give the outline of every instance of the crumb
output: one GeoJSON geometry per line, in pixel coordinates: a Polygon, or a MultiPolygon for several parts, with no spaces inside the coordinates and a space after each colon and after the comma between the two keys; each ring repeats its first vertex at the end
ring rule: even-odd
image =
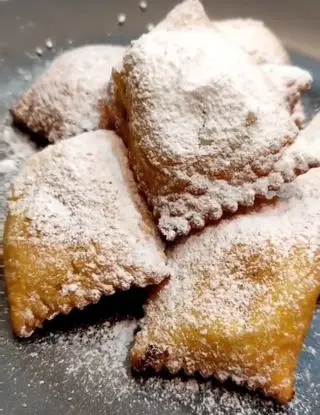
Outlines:
{"type": "Polygon", "coordinates": [[[148,6],[147,1],[143,0],[141,0],[139,4],[139,6],[141,10],[141,11],[145,11],[146,10],[148,6]]]}
{"type": "Polygon", "coordinates": [[[118,24],[122,26],[123,25],[125,24],[126,20],[126,15],[123,13],[122,13],[118,15],[118,24]]]}

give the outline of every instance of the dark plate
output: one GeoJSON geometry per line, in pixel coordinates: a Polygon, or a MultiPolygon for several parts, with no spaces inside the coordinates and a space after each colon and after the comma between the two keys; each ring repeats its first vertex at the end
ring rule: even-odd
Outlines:
{"type": "MultiPolygon", "coordinates": [[[[19,341],[13,338],[10,327],[2,275],[0,267],[0,414],[155,414],[295,414],[320,414],[320,311],[315,317],[300,360],[297,377],[297,396],[288,407],[280,408],[256,394],[251,394],[230,384],[222,386],[215,382],[204,382],[200,379],[146,377],[134,379],[127,364],[129,346],[132,341],[137,319],[142,315],[142,307],[147,293],[142,290],[119,294],[103,300],[81,312],[74,312],[66,317],[59,317],[29,340],[19,341]]],[[[175,2],[171,1],[149,1],[148,10],[140,13],[138,0],[110,2],[106,1],[18,0],[0,2],[0,126],[7,115],[7,109],[11,102],[26,89],[33,76],[37,76],[59,51],[77,45],[85,43],[103,42],[127,43],[131,38],[138,36],[148,23],[158,21],[175,2]],[[127,13],[127,22],[121,29],[117,24],[117,15],[122,12],[127,13]],[[53,51],[47,50],[44,43],[48,37],[53,39],[55,46],[53,51]],[[43,57],[37,58],[35,51],[36,46],[44,50],[43,57]]],[[[229,15],[256,15],[274,23],[284,37],[301,49],[297,32],[303,32],[301,40],[312,39],[312,34],[298,25],[294,36],[290,38],[292,24],[301,11],[310,8],[310,1],[299,2],[293,10],[291,2],[273,2],[275,15],[270,14],[264,2],[251,1],[243,2],[217,1],[214,8],[208,0],[207,7],[218,16],[229,15]],[[281,24],[287,9],[286,21],[290,23],[281,24]]],[[[293,53],[294,62],[312,71],[315,77],[315,86],[307,105],[311,115],[320,104],[320,63],[314,59],[293,53]]],[[[11,156],[21,148],[31,148],[27,137],[13,132],[4,144],[4,132],[0,132],[0,163],[7,155],[11,156]]],[[[1,192],[2,196],[9,176],[2,174],[0,168],[1,192]]],[[[316,19],[309,9],[310,20],[305,24],[311,29],[316,19]]],[[[317,53],[316,47],[311,47],[313,52],[317,53]]]]}

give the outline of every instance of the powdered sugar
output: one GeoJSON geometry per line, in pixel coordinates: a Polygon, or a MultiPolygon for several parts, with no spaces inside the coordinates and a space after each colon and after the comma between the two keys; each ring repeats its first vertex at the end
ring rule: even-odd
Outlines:
{"type": "Polygon", "coordinates": [[[138,192],[127,162],[125,146],[113,132],[98,131],[78,136],[44,150],[29,161],[14,181],[8,204],[9,208],[8,223],[5,235],[6,261],[6,280],[13,316],[13,326],[18,335],[28,336],[46,319],[52,318],[59,312],[67,313],[75,306],[81,308],[91,302],[97,302],[102,294],[112,294],[117,290],[128,290],[132,285],[141,286],[159,282],[169,274],[165,264],[164,249],[148,211],[138,192]],[[24,308],[31,308],[35,318],[25,319],[24,308]],[[30,264],[24,262],[23,255],[34,258],[30,264]],[[18,279],[20,284],[14,284],[18,279]]]}
{"type": "Polygon", "coordinates": [[[17,131],[7,124],[9,122],[0,122],[0,179],[2,186],[0,189],[0,234],[3,235],[3,225],[5,214],[5,207],[10,184],[13,178],[17,173],[26,159],[37,152],[36,145],[27,137],[24,134],[17,131]]]}
{"type": "MultiPolygon", "coordinates": [[[[253,205],[256,196],[265,197],[270,188],[279,189],[284,182],[292,180],[298,171],[295,159],[286,156],[286,148],[294,141],[298,131],[284,103],[284,97],[275,85],[247,55],[213,30],[199,29],[195,31],[155,31],[140,38],[126,53],[123,60],[123,67],[113,71],[111,112],[116,128],[128,144],[130,160],[140,187],[145,194],[157,220],[160,231],[170,240],[189,233],[191,229],[201,229],[209,221],[220,219],[224,212],[236,212],[239,206],[253,205]]],[[[310,159],[301,150],[302,172],[308,171],[310,159]]]]}
{"type": "Polygon", "coordinates": [[[192,29],[197,29],[205,27],[210,27],[211,23],[203,7],[202,3],[198,0],[185,0],[180,3],[172,9],[161,22],[157,24],[154,30],[163,30],[192,29]]]}
{"type": "Polygon", "coordinates": [[[54,142],[62,138],[66,138],[80,133],[106,127],[109,123],[105,112],[106,90],[113,65],[120,59],[125,49],[119,46],[103,45],[90,45],[66,52],[57,58],[50,67],[34,84],[12,109],[12,113],[17,123],[27,126],[33,132],[47,138],[49,142],[54,142]]]}
{"type": "Polygon", "coordinates": [[[214,21],[213,20],[212,27],[220,32],[234,43],[238,45],[248,54],[252,57],[257,64],[276,64],[278,65],[289,64],[290,60],[289,55],[279,39],[272,32],[262,21],[250,19],[228,19],[230,20],[214,21]]]}
{"type": "Polygon", "coordinates": [[[261,68],[268,78],[274,83],[279,95],[282,95],[284,101],[284,105],[287,106],[288,112],[292,115],[292,119],[300,129],[304,124],[306,118],[304,112],[302,101],[302,97],[310,90],[312,82],[312,77],[310,73],[300,68],[288,65],[274,65],[266,64],[261,66],[261,68]]]}
{"type": "MultiPolygon", "coordinates": [[[[276,77],[279,79],[281,72],[289,74],[293,72],[287,64],[291,62],[288,54],[281,42],[263,22],[250,19],[229,19],[231,20],[214,21],[212,24],[213,29],[217,30],[225,36],[232,42],[237,45],[246,53],[259,65],[281,65],[283,69],[276,68],[276,77]]],[[[296,77],[293,77],[291,82],[277,82],[279,91],[288,103],[288,108],[294,120],[299,127],[303,127],[306,119],[301,99],[300,100],[301,93],[296,93],[296,88],[299,78],[303,77],[303,73],[296,73],[296,77]]],[[[306,74],[307,78],[305,79],[301,88],[302,94],[307,90],[310,76],[306,74]]]]}
{"type": "Polygon", "coordinates": [[[121,26],[125,24],[127,18],[126,15],[127,14],[121,13],[118,16],[118,24],[121,26]]]}
{"type": "Polygon", "coordinates": [[[63,295],[67,295],[73,293],[75,293],[79,288],[78,284],[64,284],[61,289],[62,296],[63,295]]]}
{"type": "MultiPolygon", "coordinates": [[[[283,413],[313,415],[319,398],[315,376],[306,371],[311,363],[305,351],[303,358],[303,364],[298,376],[299,385],[305,385],[309,397],[298,392],[297,396],[287,409],[277,409],[272,402],[260,399],[258,395],[246,394],[242,391],[219,387],[216,383],[200,381],[196,379],[186,379],[176,378],[168,379],[157,377],[146,379],[133,377],[127,364],[128,352],[136,325],[136,320],[132,318],[115,322],[107,321],[87,327],[74,329],[46,336],[31,343],[19,343],[7,338],[0,338],[0,344],[10,351],[11,357],[18,356],[23,366],[28,372],[28,394],[43,397],[46,391],[50,390],[50,399],[54,400],[57,394],[59,400],[68,401],[68,409],[75,412],[80,410],[98,414],[109,412],[116,414],[132,413],[151,414],[156,413],[204,415],[210,414],[247,415],[271,415],[283,413]]],[[[19,366],[11,368],[7,361],[3,368],[7,382],[13,383],[13,379],[20,376],[19,366]]],[[[24,401],[19,395],[16,399],[24,401]]]]}
{"type": "Polygon", "coordinates": [[[282,192],[281,200],[222,222],[186,239],[168,251],[169,261],[172,271],[172,277],[168,284],[152,297],[146,309],[146,316],[133,348],[133,366],[139,370],[150,367],[157,371],[165,369],[177,374],[182,368],[187,374],[199,373],[205,377],[214,375],[224,382],[229,377],[241,385],[245,384],[254,389],[261,390],[284,403],[292,397],[294,369],[300,350],[301,342],[311,320],[320,290],[319,267],[320,235],[320,191],[318,185],[320,177],[320,169],[316,169],[299,178],[282,192]],[[280,344],[286,344],[282,350],[280,344]]]}

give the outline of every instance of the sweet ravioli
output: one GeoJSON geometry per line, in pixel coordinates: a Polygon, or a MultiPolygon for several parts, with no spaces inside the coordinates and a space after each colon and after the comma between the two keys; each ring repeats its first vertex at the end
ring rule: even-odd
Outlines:
{"type": "Polygon", "coordinates": [[[248,54],[258,64],[269,64],[284,65],[290,63],[290,58],[286,50],[274,33],[261,21],[250,19],[230,19],[217,21],[213,20],[212,25],[213,29],[218,30],[232,42],[236,44],[248,54]]]}
{"type": "MultiPolygon", "coordinates": [[[[299,130],[288,109],[286,87],[279,89],[285,82],[287,70],[297,73],[295,68],[276,65],[263,69],[238,47],[234,45],[217,31],[205,28],[196,30],[163,31],[157,30],[141,37],[127,51],[119,68],[114,70],[110,88],[113,92],[110,102],[110,113],[116,129],[128,145],[130,160],[139,185],[152,209],[160,230],[167,240],[174,240],[177,236],[186,235],[193,229],[201,229],[209,222],[218,220],[226,213],[235,213],[240,206],[252,206],[257,198],[265,197],[270,189],[279,190],[283,183],[293,180],[297,175],[307,171],[310,166],[319,165],[319,161],[312,160],[303,148],[296,157],[289,157],[290,147],[295,140],[299,130]]],[[[294,81],[292,88],[299,92],[301,84],[294,81]]],[[[307,84],[311,82],[311,77],[303,71],[303,75],[307,84]]]]}
{"type": "Polygon", "coordinates": [[[45,72],[19,100],[11,110],[14,120],[18,125],[22,125],[32,132],[46,139],[51,143],[85,132],[107,127],[109,122],[105,107],[108,97],[106,92],[112,68],[122,57],[125,49],[124,47],[108,45],[91,45],[78,48],[64,53],[54,60],[50,66],[45,72]]]}
{"type": "Polygon", "coordinates": [[[102,295],[110,295],[119,290],[127,290],[134,285],[140,287],[161,282],[168,274],[163,246],[151,217],[139,193],[128,165],[126,150],[120,139],[112,132],[96,131],[71,138],[48,148],[31,158],[14,182],[8,202],[8,214],[5,226],[4,245],[5,278],[9,299],[11,319],[15,334],[24,337],[30,336],[35,329],[42,326],[45,321],[60,313],[67,314],[73,307],[82,308],[88,304],[97,302],[102,295]]]}
{"type": "Polygon", "coordinates": [[[151,367],[157,372],[166,370],[174,374],[182,370],[189,375],[199,373],[205,377],[214,376],[223,381],[229,378],[240,384],[262,392],[282,403],[288,402],[294,394],[294,374],[303,341],[312,319],[320,289],[320,192],[317,184],[320,178],[320,170],[316,169],[299,178],[283,192],[282,199],[253,212],[220,222],[217,226],[210,226],[197,235],[193,235],[169,251],[169,263],[173,269],[173,277],[153,294],[146,308],[146,314],[131,353],[131,362],[134,369],[140,371],[151,367]]]}
{"type": "Polygon", "coordinates": [[[202,4],[199,0],[185,0],[177,5],[166,15],[164,19],[157,24],[154,30],[161,30],[161,31],[182,29],[195,30],[200,29],[206,27],[211,27],[211,22],[209,18],[206,13],[202,4]]]}

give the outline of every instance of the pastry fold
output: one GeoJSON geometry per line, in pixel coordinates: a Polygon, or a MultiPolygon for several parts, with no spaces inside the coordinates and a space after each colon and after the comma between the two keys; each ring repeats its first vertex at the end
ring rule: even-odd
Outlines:
{"type": "Polygon", "coordinates": [[[14,181],[8,203],[8,213],[5,225],[4,248],[5,279],[9,300],[11,319],[16,336],[29,337],[36,328],[60,313],[67,314],[75,307],[80,309],[99,300],[102,295],[111,295],[117,291],[126,290],[133,286],[142,287],[161,282],[168,274],[164,249],[151,215],[140,195],[128,165],[127,152],[121,140],[112,131],[97,131],[77,136],[47,148],[30,159],[14,181]]]}
{"type": "Polygon", "coordinates": [[[190,237],[168,251],[169,263],[172,268],[172,278],[155,290],[146,307],[145,315],[131,352],[131,364],[135,370],[140,371],[151,368],[157,372],[165,370],[175,374],[182,371],[189,375],[200,374],[205,377],[213,376],[223,381],[230,378],[237,383],[254,390],[258,390],[282,403],[288,402],[294,394],[294,375],[300,352],[314,312],[320,289],[320,192],[317,184],[320,178],[320,170],[316,169],[297,179],[295,184],[287,186],[280,199],[249,213],[240,215],[205,229],[198,234],[190,237]]]}

